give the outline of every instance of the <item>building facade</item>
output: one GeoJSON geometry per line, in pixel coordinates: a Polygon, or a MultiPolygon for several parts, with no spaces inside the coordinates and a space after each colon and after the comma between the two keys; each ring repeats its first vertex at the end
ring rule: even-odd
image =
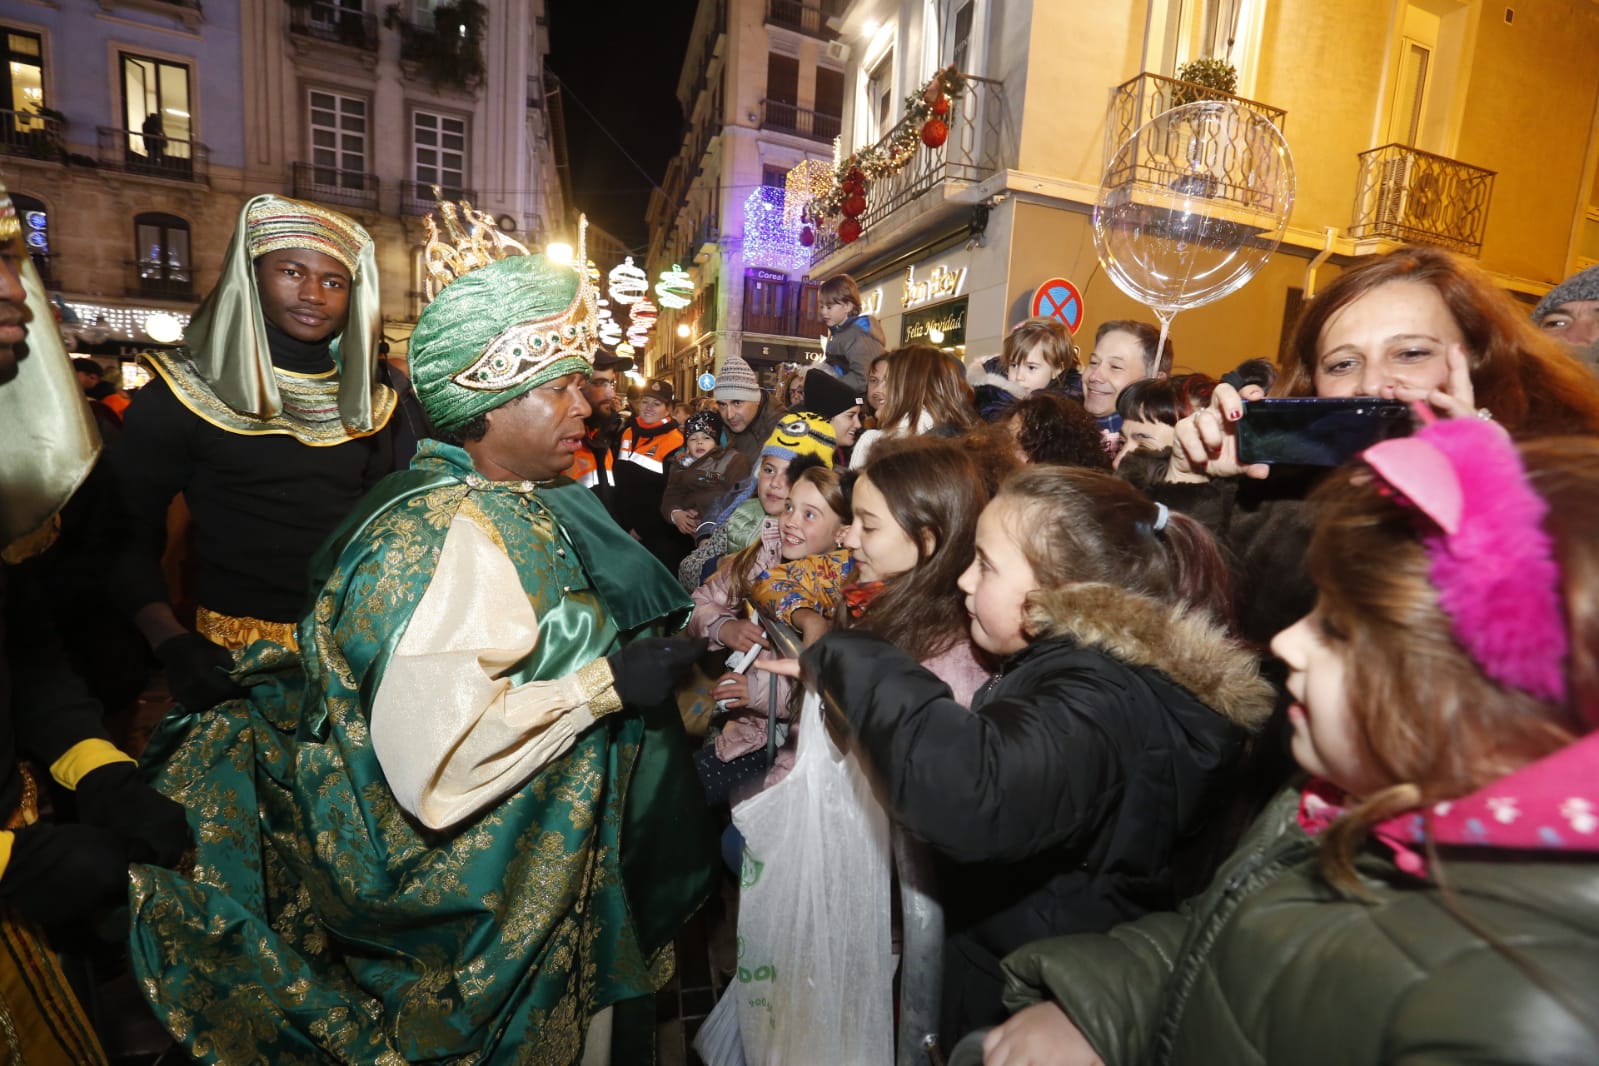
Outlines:
{"type": "MultiPolygon", "coordinates": [[[[1007,330],[1034,311],[1043,283],[1061,277],[1077,286],[1079,344],[1086,350],[1097,323],[1153,315],[1112,283],[1096,257],[1092,217],[1107,165],[1139,126],[1194,94],[1173,77],[1191,59],[1224,59],[1236,69],[1235,102],[1278,123],[1292,153],[1298,189],[1282,245],[1247,285],[1217,302],[1178,313],[1171,331],[1177,366],[1219,374],[1247,357],[1275,357],[1303,299],[1356,256],[1414,241],[1439,244],[1477,258],[1509,291],[1528,301],[1599,254],[1599,69],[1581,57],[1599,55],[1599,8],[1588,2],[1509,7],[1472,0],[1355,0],[1334,6],[1302,0],[1120,0],[1092,8],[1033,0],[852,0],[839,18],[839,41],[848,51],[839,156],[894,138],[906,105],[936,71],[952,65],[965,75],[965,92],[950,100],[947,142],[937,151],[919,147],[902,169],[869,183],[859,239],[845,244],[831,225],[818,231],[811,277],[850,272],[880,311],[890,344],[932,340],[960,354],[996,355],[1007,330]]],[[[1247,165],[1252,147],[1241,142],[1225,146],[1226,168],[1247,165]]]]}
{"type": "Polygon", "coordinates": [[[143,320],[158,309],[186,318],[219,277],[222,257],[244,200],[267,191],[314,201],[352,215],[376,240],[386,337],[401,343],[423,307],[422,218],[433,205],[433,186],[492,214],[503,228],[528,244],[572,236],[543,61],[550,48],[543,0],[503,2],[411,0],[384,6],[373,0],[121,0],[16,0],[0,18],[10,56],[8,85],[0,87],[0,164],[24,217],[48,285],[87,317],[78,339],[97,339],[96,317],[130,350],[146,343],[143,320]]]}
{"type": "Polygon", "coordinates": [[[83,347],[113,353],[149,343],[143,327],[150,314],[166,310],[182,322],[214,279],[244,191],[245,145],[239,63],[241,28],[237,3],[200,4],[194,0],[116,0],[58,3],[17,0],[0,12],[0,34],[8,53],[0,93],[0,167],[24,225],[29,248],[47,286],[60,297],[66,334],[83,347]]]}
{"type": "Polygon", "coordinates": [[[803,277],[811,256],[793,241],[794,228],[783,223],[785,186],[792,170],[806,162],[829,169],[843,114],[847,49],[838,42],[837,5],[813,0],[701,0],[676,92],[686,117],[683,145],[650,200],[647,269],[652,281],[676,265],[687,271],[695,286],[691,305],[677,311],[663,307],[646,353],[650,374],[672,380],[680,395],[695,395],[697,378],[716,369],[727,353],[741,354],[771,384],[782,364],[819,358],[823,333],[814,284],[803,277]]]}

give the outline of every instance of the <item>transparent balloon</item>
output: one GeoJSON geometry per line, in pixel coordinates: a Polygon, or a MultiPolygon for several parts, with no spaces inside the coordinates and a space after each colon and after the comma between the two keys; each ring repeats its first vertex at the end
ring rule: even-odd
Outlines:
{"type": "Polygon", "coordinates": [[[1144,124],[1122,145],[1105,171],[1093,218],[1096,253],[1112,281],[1132,298],[1153,308],[1162,325],[1162,345],[1175,312],[1212,302],[1241,288],[1277,250],[1291,215],[1295,189],[1293,160],[1280,130],[1262,114],[1237,101],[1205,100],[1172,108],[1144,124]]]}

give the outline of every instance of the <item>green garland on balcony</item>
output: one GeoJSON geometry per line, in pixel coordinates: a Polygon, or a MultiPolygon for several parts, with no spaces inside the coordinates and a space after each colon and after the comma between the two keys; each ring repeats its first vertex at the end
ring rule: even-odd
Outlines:
{"type": "Polygon", "coordinates": [[[964,94],[968,87],[968,80],[952,65],[935,73],[919,92],[906,97],[903,118],[879,141],[853,153],[838,164],[825,191],[811,201],[805,212],[806,220],[821,223],[844,214],[846,222],[854,222],[861,211],[845,211],[845,202],[859,198],[851,207],[864,209],[867,183],[896,173],[905,166],[924,143],[936,149],[948,132],[946,120],[952,109],[949,101],[964,94]]]}
{"type": "Polygon", "coordinates": [[[472,90],[482,83],[486,72],[482,49],[482,41],[488,12],[481,0],[450,0],[433,9],[434,26],[430,32],[399,19],[399,4],[390,4],[385,13],[385,26],[399,28],[402,34],[401,59],[417,65],[429,78],[433,87],[450,86],[472,90]]]}
{"type": "Polygon", "coordinates": [[[1176,80],[1187,84],[1176,87],[1173,93],[1173,107],[1216,97],[1217,93],[1235,95],[1237,83],[1237,71],[1231,63],[1223,59],[1205,58],[1185,63],[1177,71],[1176,80]]]}

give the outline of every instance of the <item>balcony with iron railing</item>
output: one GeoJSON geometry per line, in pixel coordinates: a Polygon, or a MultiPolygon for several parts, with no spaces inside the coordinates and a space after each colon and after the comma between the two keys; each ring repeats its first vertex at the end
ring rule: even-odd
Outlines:
{"type": "Polygon", "coordinates": [[[843,4],[826,2],[820,5],[807,4],[799,0],[767,0],[766,24],[794,31],[826,41],[836,40],[839,32],[829,24],[843,4]]]}
{"type": "MultiPolygon", "coordinates": [[[[422,216],[428,214],[438,204],[431,184],[404,181],[401,185],[401,214],[409,216],[422,216]]],[[[442,198],[446,201],[455,202],[464,199],[476,204],[478,197],[475,190],[446,186],[441,189],[442,198]]]]}
{"type": "Polygon", "coordinates": [[[783,337],[815,338],[826,334],[827,328],[820,315],[818,294],[819,284],[813,282],[769,280],[745,277],[742,310],[742,327],[744,332],[783,337]]]}
{"type": "Polygon", "coordinates": [[[24,111],[0,109],[0,154],[19,157],[60,162],[64,156],[63,127],[58,119],[24,111]]]}
{"type": "MultiPolygon", "coordinates": [[[[858,219],[867,232],[889,220],[892,215],[947,183],[974,184],[1015,165],[1016,149],[1011,134],[1002,82],[964,73],[967,91],[952,100],[947,118],[948,132],[945,143],[940,149],[915,151],[902,169],[872,182],[867,198],[867,211],[858,219]]],[[[813,268],[844,247],[838,239],[836,225],[825,225],[815,233],[813,268]]],[[[877,142],[883,146],[902,134],[903,121],[877,142]]]]}
{"type": "Polygon", "coordinates": [[[198,142],[163,136],[147,135],[139,131],[99,126],[99,164],[102,168],[119,170],[132,175],[209,185],[209,148],[198,142]]]}
{"type": "Polygon", "coordinates": [[[1400,144],[1389,144],[1359,154],[1359,174],[1350,236],[1358,240],[1381,240],[1437,246],[1474,257],[1480,254],[1496,172],[1400,144]]]}
{"type": "Polygon", "coordinates": [[[354,171],[343,170],[311,163],[295,162],[292,167],[293,195],[297,198],[338,207],[377,210],[379,205],[379,180],[375,175],[354,171]]]}
{"type": "Polygon", "coordinates": [[[788,133],[829,144],[839,135],[842,117],[800,107],[790,102],[767,99],[761,99],[760,128],[764,130],[788,133]]]}
{"type": "Polygon", "coordinates": [[[290,34],[340,44],[370,52],[377,52],[379,43],[377,15],[347,8],[330,3],[311,3],[290,5],[290,34]]]}
{"type": "Polygon", "coordinates": [[[1143,73],[1113,88],[1107,117],[1103,160],[1108,167],[1124,143],[1145,124],[1174,107],[1209,99],[1231,102],[1260,114],[1282,131],[1286,122],[1286,110],[1274,106],[1161,75],[1143,73]]]}

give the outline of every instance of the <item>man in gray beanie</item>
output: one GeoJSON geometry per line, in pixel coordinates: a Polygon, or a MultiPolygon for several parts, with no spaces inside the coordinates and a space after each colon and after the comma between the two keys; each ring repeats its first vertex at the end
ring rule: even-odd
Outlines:
{"type": "Polygon", "coordinates": [[[730,446],[749,460],[752,468],[758,465],[760,452],[767,438],[780,420],[783,412],[765,394],[754,371],[747,362],[737,355],[727,355],[721,366],[713,393],[720,414],[727,427],[730,446]]]}
{"type": "Polygon", "coordinates": [[[1575,349],[1578,357],[1591,366],[1599,367],[1599,265],[1573,275],[1547,293],[1535,308],[1532,316],[1534,323],[1546,332],[1557,337],[1575,349]]]}

